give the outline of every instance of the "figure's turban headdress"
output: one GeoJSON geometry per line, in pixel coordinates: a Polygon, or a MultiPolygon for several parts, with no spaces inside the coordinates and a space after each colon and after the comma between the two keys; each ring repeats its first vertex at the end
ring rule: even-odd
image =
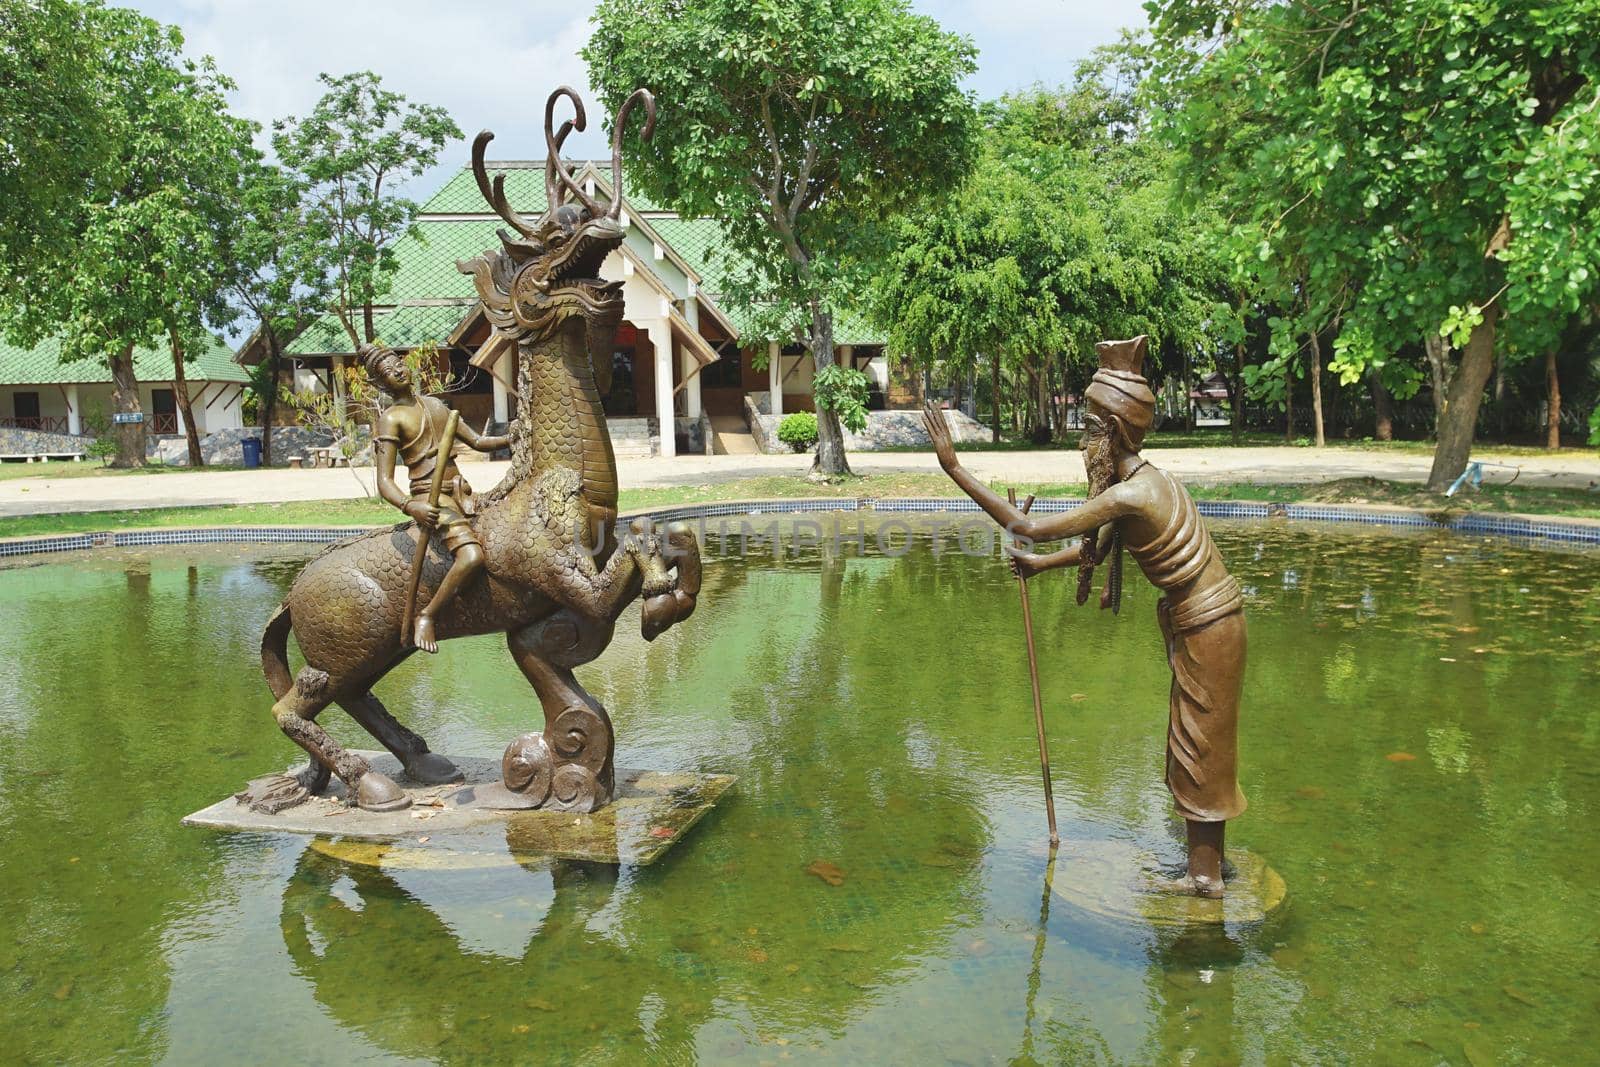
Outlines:
{"type": "Polygon", "coordinates": [[[1152,424],[1155,411],[1155,397],[1141,371],[1147,349],[1148,337],[1141,335],[1132,339],[1101,342],[1096,346],[1100,365],[1085,393],[1086,399],[1106,414],[1117,416],[1126,428],[1132,448],[1138,449],[1152,424]]]}

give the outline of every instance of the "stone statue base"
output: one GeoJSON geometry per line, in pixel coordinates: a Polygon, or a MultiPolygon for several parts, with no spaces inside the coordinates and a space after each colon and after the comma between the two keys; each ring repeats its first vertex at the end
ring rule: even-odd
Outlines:
{"type": "Polygon", "coordinates": [[[498,758],[450,757],[466,778],[462,783],[424,786],[406,777],[397,760],[387,752],[365,751],[357,753],[398,784],[413,803],[404,810],[376,813],[345,804],[343,785],[335,778],[325,794],[273,815],[259,813],[231,796],[182,819],[185,825],[249,832],[275,831],[340,839],[332,844],[317,842],[320,850],[358,862],[397,866],[465,867],[507,864],[533,856],[646,866],[659,858],[709,810],[736,781],[736,776],[616,768],[616,799],[593,814],[541,810],[515,811],[482,806],[483,792],[500,788],[501,762],[498,758]]]}
{"type": "Polygon", "coordinates": [[[1284,879],[1257,854],[1231,844],[1226,848],[1224,868],[1225,895],[1220,899],[1199,897],[1184,888],[1185,858],[1181,843],[1160,844],[1113,839],[1063,840],[1054,867],[1052,887],[1057,897],[1080,909],[1103,918],[1166,928],[1261,924],[1279,910],[1285,901],[1287,889],[1284,879]]]}

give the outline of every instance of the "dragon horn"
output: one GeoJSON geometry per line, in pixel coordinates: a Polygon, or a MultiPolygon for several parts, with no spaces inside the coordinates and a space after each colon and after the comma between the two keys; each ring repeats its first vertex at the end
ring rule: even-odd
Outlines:
{"type": "MultiPolygon", "coordinates": [[[[561,145],[570,129],[575,129],[580,132],[586,128],[586,114],[581,99],[575,91],[567,86],[561,86],[547,98],[544,127],[548,151],[546,170],[547,178],[547,192],[559,192],[557,182],[571,192],[595,218],[603,213],[596,203],[588,197],[560,160],[561,145]],[[555,133],[553,127],[555,105],[562,96],[568,98],[576,109],[574,118],[563,124],[561,135],[555,133]]],[[[557,206],[557,201],[551,197],[550,206],[552,210],[557,206]]]]}
{"type": "Polygon", "coordinates": [[[620,107],[614,126],[612,141],[612,173],[613,197],[609,213],[613,219],[619,218],[623,194],[623,184],[621,144],[628,117],[635,104],[642,102],[646,111],[646,121],[641,133],[641,139],[648,140],[652,135],[656,119],[656,107],[653,95],[649,90],[641,88],[635,90],[620,107]]]}

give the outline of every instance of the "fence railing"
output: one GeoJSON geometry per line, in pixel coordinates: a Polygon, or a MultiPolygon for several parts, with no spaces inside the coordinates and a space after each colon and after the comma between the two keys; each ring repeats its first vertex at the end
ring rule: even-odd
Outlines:
{"type": "Polygon", "coordinates": [[[0,416],[0,428],[12,428],[65,434],[69,432],[67,416],[0,416]]]}
{"type": "Polygon", "coordinates": [[[176,413],[156,413],[149,416],[149,432],[158,435],[176,435],[179,431],[176,413]]]}

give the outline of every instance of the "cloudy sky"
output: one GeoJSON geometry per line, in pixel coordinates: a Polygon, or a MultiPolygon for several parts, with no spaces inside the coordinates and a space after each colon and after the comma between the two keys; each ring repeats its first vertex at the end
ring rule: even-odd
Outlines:
{"type": "MultiPolygon", "coordinates": [[[[549,89],[565,82],[586,91],[586,69],[576,53],[588,37],[592,0],[469,0],[465,3],[413,0],[124,0],[153,18],[182,27],[190,53],[211,55],[237,84],[235,111],[266,126],[273,118],[304,113],[320,94],[316,75],[370,69],[411,99],[445,106],[468,135],[487,127],[498,134],[490,156],[524,158],[540,155],[542,106],[549,89]]],[[[1077,60],[1099,45],[1115,41],[1121,28],[1145,23],[1140,0],[913,0],[913,6],[973,40],[979,49],[979,70],[969,84],[982,98],[1038,82],[1057,83],[1068,79],[1077,60]]],[[[418,180],[410,195],[422,199],[466,162],[466,144],[450,145],[439,168],[418,180]]],[[[576,156],[607,154],[598,121],[585,136],[568,142],[576,156]]]]}

